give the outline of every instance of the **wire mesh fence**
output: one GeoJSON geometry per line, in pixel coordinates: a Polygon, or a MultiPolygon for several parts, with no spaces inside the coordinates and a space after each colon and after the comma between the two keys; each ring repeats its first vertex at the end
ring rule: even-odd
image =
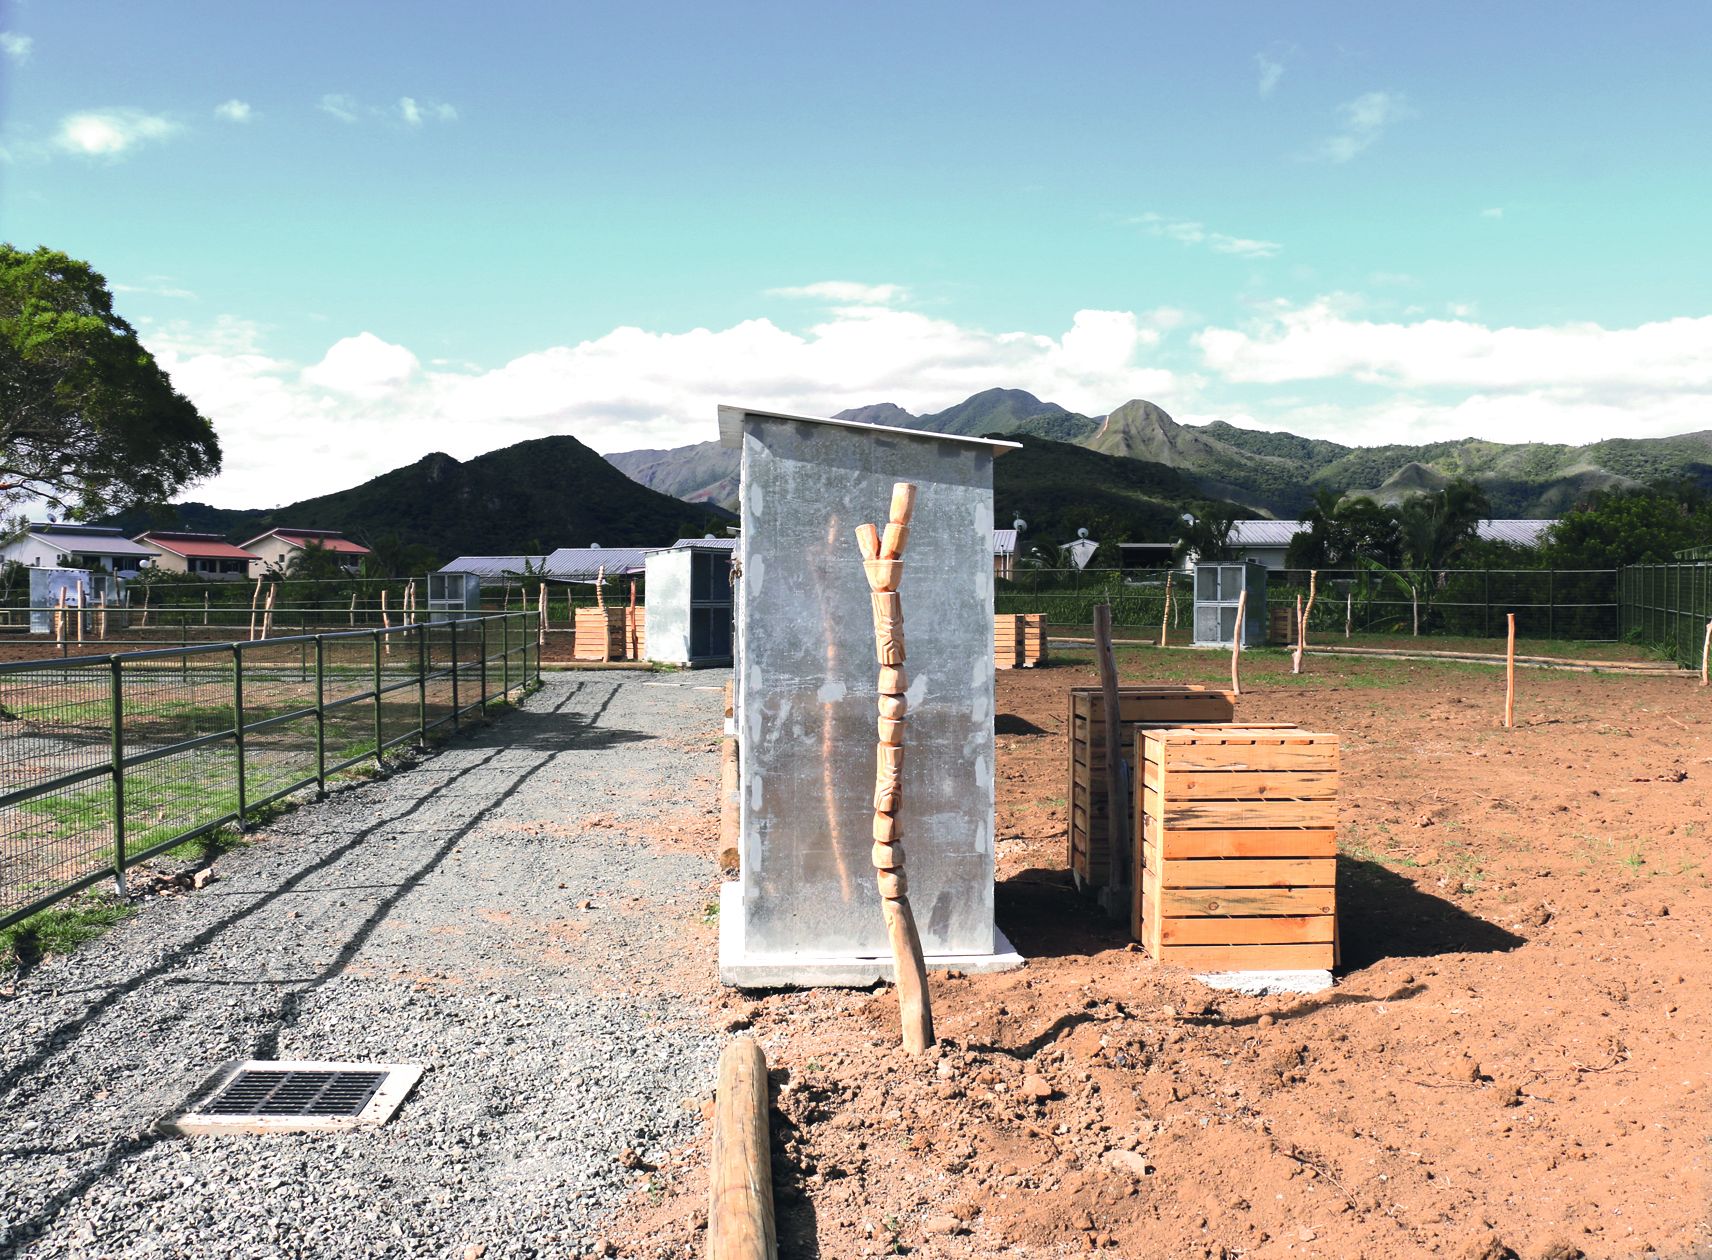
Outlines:
{"type": "Polygon", "coordinates": [[[1667,649],[1680,664],[1698,669],[1707,640],[1707,627],[1712,621],[1712,561],[1702,560],[1697,562],[1636,565],[1621,570],[1620,593],[1624,634],[1667,649]]]}
{"type": "MultiPolygon", "coordinates": [[[[1507,613],[1517,614],[1518,633],[1526,637],[1610,641],[1622,637],[1616,570],[1493,569],[1408,571],[1275,569],[1267,572],[1267,611],[1293,618],[1296,596],[1315,595],[1308,628],[1321,632],[1389,633],[1497,637],[1505,632],[1507,613]]],[[[1110,602],[1115,626],[1158,629],[1165,614],[1167,572],[1163,570],[1021,570],[995,583],[996,613],[1044,613],[1050,625],[1091,626],[1093,605],[1110,602]]],[[[1169,573],[1171,597],[1179,624],[1186,627],[1194,593],[1188,573],[1169,573]]]]}
{"type": "Polygon", "coordinates": [[[226,825],[247,826],[258,810],[296,791],[324,791],[328,779],[368,761],[382,765],[389,750],[426,741],[431,731],[459,724],[538,681],[537,620],[530,612],[341,632],[0,664],[0,928],[111,875],[123,886],[123,871],[137,861],[226,825]]]}

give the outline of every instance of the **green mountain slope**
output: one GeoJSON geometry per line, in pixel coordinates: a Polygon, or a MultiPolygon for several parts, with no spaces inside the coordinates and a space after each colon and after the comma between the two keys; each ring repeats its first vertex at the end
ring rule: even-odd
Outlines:
{"type": "Polygon", "coordinates": [[[519,554],[565,546],[666,545],[681,536],[698,536],[732,515],[716,505],[687,503],[639,485],[574,437],[556,436],[522,442],[463,462],[438,452],[352,488],[270,510],[226,510],[193,503],[172,506],[173,519],[151,519],[140,513],[125,514],[112,522],[134,532],[157,524],[217,532],[239,541],[278,526],[337,529],[362,542],[396,534],[402,543],[427,546],[444,561],[460,554],[519,554]]]}

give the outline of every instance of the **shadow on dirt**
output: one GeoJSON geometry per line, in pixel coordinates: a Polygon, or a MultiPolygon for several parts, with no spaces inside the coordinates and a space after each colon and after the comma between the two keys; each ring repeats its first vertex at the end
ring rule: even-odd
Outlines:
{"type": "MultiPolygon", "coordinates": [[[[1338,897],[1342,959],[1339,974],[1359,971],[1385,958],[1420,958],[1444,954],[1507,952],[1525,943],[1523,938],[1473,914],[1451,901],[1423,891],[1412,881],[1377,862],[1342,856],[1338,858],[1338,897]]],[[[1130,940],[1127,911],[1121,919],[1108,916],[1092,898],[1077,892],[1067,871],[1031,867],[995,885],[995,911],[998,924],[1024,958],[1083,956],[1124,947],[1130,940]]]]}
{"type": "Polygon", "coordinates": [[[1029,736],[1050,734],[1047,730],[1015,714],[1001,713],[995,717],[995,734],[999,736],[1029,736]]]}

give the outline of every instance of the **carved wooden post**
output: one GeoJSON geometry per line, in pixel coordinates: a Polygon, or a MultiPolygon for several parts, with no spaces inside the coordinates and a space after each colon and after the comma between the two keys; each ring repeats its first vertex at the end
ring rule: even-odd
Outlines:
{"type": "MultiPolygon", "coordinates": [[[[263,578],[258,575],[252,597],[248,638],[253,641],[256,637],[256,630],[257,608],[260,598],[263,578]]],[[[353,608],[355,597],[353,595],[353,608]]]]}
{"type": "Polygon", "coordinates": [[[1159,642],[1159,647],[1164,648],[1168,645],[1168,620],[1170,616],[1172,600],[1172,574],[1168,571],[1165,582],[1159,642]]]}
{"type": "Polygon", "coordinates": [[[1233,639],[1230,667],[1233,694],[1241,696],[1239,674],[1239,657],[1243,646],[1245,622],[1247,593],[1246,588],[1239,592],[1235,631],[1233,639]]]}
{"type": "Polygon", "coordinates": [[[907,711],[903,614],[898,588],[916,489],[912,483],[897,483],[893,489],[888,523],[883,533],[868,523],[855,530],[871,594],[878,674],[878,709],[872,857],[894,961],[904,1047],[912,1054],[920,1054],[935,1042],[923,954],[907,893],[903,851],[897,815],[901,799],[901,779],[907,711]]]}

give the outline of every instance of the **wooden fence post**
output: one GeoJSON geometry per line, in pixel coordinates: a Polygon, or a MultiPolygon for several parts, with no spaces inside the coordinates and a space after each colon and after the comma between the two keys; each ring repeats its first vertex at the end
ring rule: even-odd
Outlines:
{"type": "Polygon", "coordinates": [[[1505,702],[1504,724],[1507,729],[1514,727],[1516,618],[1513,612],[1507,614],[1506,694],[1505,702]]]}
{"type": "Polygon", "coordinates": [[[1239,592],[1235,631],[1233,639],[1230,668],[1233,694],[1240,696],[1241,692],[1239,676],[1239,657],[1242,649],[1244,636],[1247,590],[1245,588],[1239,592]]]}

